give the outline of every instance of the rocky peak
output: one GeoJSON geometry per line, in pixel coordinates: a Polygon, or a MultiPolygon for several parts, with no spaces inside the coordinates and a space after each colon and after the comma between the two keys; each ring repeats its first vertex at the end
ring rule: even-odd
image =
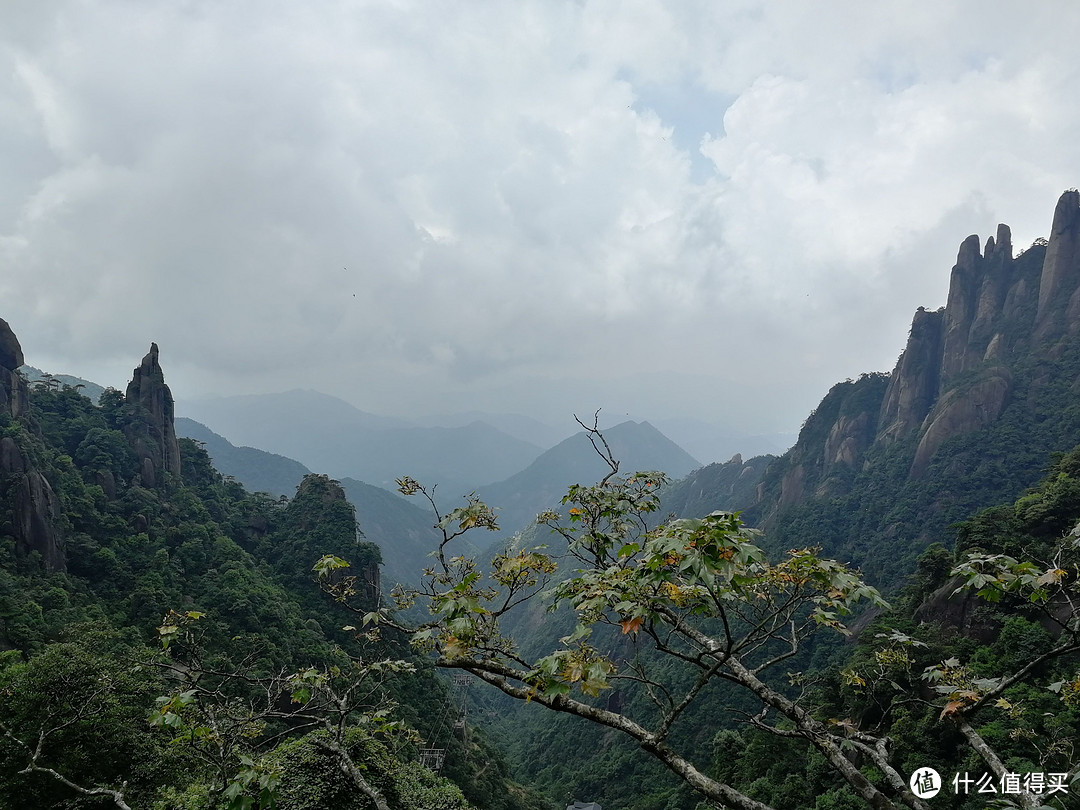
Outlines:
{"type": "Polygon", "coordinates": [[[154,487],[163,484],[165,473],[179,477],[181,472],[180,452],[175,430],[174,401],[158,360],[159,350],[156,343],[152,343],[148,353],[134,370],[133,377],[126,390],[125,399],[127,404],[140,406],[144,418],[128,426],[125,430],[128,439],[140,460],[140,478],[143,486],[154,487]]]}
{"type": "Polygon", "coordinates": [[[1076,328],[1077,300],[1080,295],[1080,218],[1080,192],[1074,189],[1064,192],[1057,203],[1039,285],[1038,309],[1036,317],[1036,334],[1039,339],[1045,339],[1060,333],[1068,319],[1071,332],[1076,328]]]}
{"type": "Polygon", "coordinates": [[[905,437],[918,430],[937,398],[941,367],[945,309],[939,309],[932,312],[920,307],[914,316],[906,347],[892,373],[879,416],[877,441],[887,444],[905,437]]]}
{"type": "Polygon", "coordinates": [[[1014,365],[1034,352],[1050,358],[1064,349],[1059,343],[1080,330],[1080,192],[1069,190],[1058,200],[1049,242],[1040,239],[1032,249],[1014,256],[1011,229],[1002,223],[984,242],[975,234],[962,241],[951,273],[947,305],[935,311],[919,308],[913,319],[907,342],[874,413],[869,385],[859,399],[860,407],[835,407],[846,395],[842,384],[833,389],[807,421],[795,447],[768,469],[759,492],[759,513],[766,518],[777,509],[793,505],[807,498],[833,496],[845,489],[853,474],[864,467],[870,445],[880,447],[913,438],[910,476],[917,477],[927,470],[934,455],[952,438],[991,427],[1015,396],[1014,365]]]}
{"type": "Polygon", "coordinates": [[[998,225],[997,238],[988,237],[985,253],[980,253],[978,235],[971,235],[961,244],[956,264],[952,271],[949,294],[944,317],[944,338],[939,387],[945,385],[959,374],[981,362],[1002,314],[1005,300],[1014,281],[1011,277],[1012,259],[1011,233],[1007,225],[998,225]]]}
{"type": "Polygon", "coordinates": [[[28,390],[26,382],[16,370],[25,363],[20,343],[7,322],[0,318],[0,412],[15,417],[26,411],[28,403],[28,390]]]}
{"type": "MultiPolygon", "coordinates": [[[[32,465],[15,438],[6,435],[0,442],[0,501],[11,505],[11,526],[17,553],[21,556],[34,552],[39,553],[48,571],[67,570],[60,528],[60,502],[46,477],[32,465]]],[[[29,391],[25,380],[17,370],[24,362],[21,345],[7,322],[0,318],[0,412],[17,419],[28,411],[29,391]]]]}
{"type": "Polygon", "coordinates": [[[1030,346],[1033,312],[1028,302],[1037,283],[1037,253],[1019,263],[1014,257],[1009,226],[1001,224],[980,253],[979,236],[970,236],[962,242],[951,276],[947,306],[934,314],[921,309],[915,315],[908,343],[893,372],[880,416],[877,442],[886,444],[919,433],[920,441],[911,472],[920,475],[935,452],[948,438],[988,426],[999,416],[1010,396],[1012,379],[1005,364],[1022,346],[1030,346]],[[965,379],[962,392],[954,386],[965,379]]]}
{"type": "MultiPolygon", "coordinates": [[[[1032,312],[1028,302],[1038,285],[1037,272],[1031,257],[1020,263],[1014,258],[1010,227],[999,223],[995,236],[987,238],[984,250],[980,252],[978,235],[969,236],[961,245],[951,274],[948,300],[943,312],[941,329],[942,335],[936,383],[921,379],[915,386],[920,392],[935,389],[935,393],[946,391],[958,376],[991,360],[1000,360],[1014,349],[1017,340],[1030,342],[1032,312]]],[[[925,333],[917,336],[914,322],[911,348],[918,352],[925,352],[925,333]]],[[[914,367],[902,356],[895,373],[905,375],[914,367]]],[[[882,426],[886,438],[899,436],[890,422],[882,426]]],[[[910,389],[915,382],[906,376],[902,387],[910,389]]],[[[925,373],[925,361],[915,365],[921,373],[925,373]]],[[[895,409],[897,403],[894,398],[887,403],[895,409]]],[[[908,428],[901,426],[900,434],[908,428]]]]}
{"type": "Polygon", "coordinates": [[[1010,261],[1013,259],[1013,248],[1011,240],[1011,230],[1007,224],[999,224],[997,229],[996,242],[994,237],[988,237],[987,247],[984,253],[984,258],[1010,261]]]}

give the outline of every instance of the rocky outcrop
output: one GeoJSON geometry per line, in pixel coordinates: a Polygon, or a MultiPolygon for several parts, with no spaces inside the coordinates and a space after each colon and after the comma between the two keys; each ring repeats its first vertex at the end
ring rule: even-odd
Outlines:
{"type": "Polygon", "coordinates": [[[873,428],[876,424],[876,412],[872,414],[868,411],[863,410],[853,415],[841,415],[833,425],[826,439],[823,453],[825,472],[840,465],[856,470],[861,463],[863,454],[873,438],[873,428]]]}
{"type": "MultiPolygon", "coordinates": [[[[976,339],[981,343],[988,335],[992,334],[1002,315],[1004,302],[1009,290],[1013,260],[1011,238],[1011,231],[1007,225],[998,224],[997,238],[989,237],[983,255],[980,280],[974,316],[968,335],[969,343],[976,339]]],[[[978,351],[976,350],[974,360],[978,362],[978,351]]]]}
{"type": "Polygon", "coordinates": [[[940,375],[943,382],[950,379],[964,369],[968,356],[969,333],[975,316],[977,292],[982,261],[979,236],[971,235],[961,244],[956,263],[951,274],[948,298],[944,314],[944,339],[940,375]]]}
{"type": "MultiPolygon", "coordinates": [[[[934,456],[950,439],[990,428],[1013,400],[1015,369],[1034,358],[1052,361],[1063,356],[1067,341],[1080,330],[1080,191],[1068,190],[1058,200],[1049,241],[1039,239],[1030,249],[1014,256],[1011,229],[1002,223],[984,243],[975,234],[962,241],[951,273],[947,305],[935,312],[921,308],[915,313],[908,339],[876,410],[867,395],[855,402],[854,391],[841,390],[845,384],[834,387],[807,421],[795,446],[767,470],[758,488],[757,514],[766,522],[780,510],[810,498],[842,495],[853,482],[851,473],[860,470],[901,441],[912,455],[908,474],[922,476],[934,456]]],[[[1025,398],[1037,397],[1042,377],[1024,377],[1025,398]]]]}
{"type": "Polygon", "coordinates": [[[779,507],[782,509],[795,504],[804,499],[806,491],[805,483],[806,469],[803,464],[796,464],[785,472],[782,478],[779,502],[779,507]]]}
{"type": "Polygon", "coordinates": [[[1012,382],[1005,364],[1031,331],[1030,289],[1035,277],[1030,260],[1019,265],[1014,259],[1010,228],[1002,223],[981,251],[979,237],[973,234],[962,242],[951,275],[947,306],[933,313],[921,308],[915,314],[908,342],[892,374],[878,420],[876,444],[886,446],[909,437],[922,435],[910,473],[920,475],[932,455],[949,438],[985,427],[1000,415],[1012,382]],[[1002,365],[986,370],[991,361],[1002,365]],[[971,385],[971,375],[976,373],[978,382],[971,385]]]}
{"type": "Polygon", "coordinates": [[[962,373],[978,366],[990,357],[1001,357],[1008,347],[1003,337],[1014,320],[1022,316],[1019,305],[1026,297],[1027,281],[1014,265],[1010,230],[1007,225],[999,224],[996,237],[987,238],[984,252],[980,253],[978,235],[969,236],[961,245],[956,264],[952,272],[948,301],[944,311],[944,337],[941,351],[938,390],[943,391],[962,373]]]}
{"type": "Polygon", "coordinates": [[[134,422],[125,428],[125,435],[139,459],[139,480],[144,487],[164,486],[167,474],[179,478],[181,473],[181,462],[178,442],[175,431],[174,402],[158,360],[159,350],[156,343],[152,343],[148,353],[133,373],[133,377],[126,390],[125,399],[127,404],[139,406],[143,418],[134,422]]]}
{"type": "MultiPolygon", "coordinates": [[[[48,571],[65,571],[66,567],[60,524],[61,509],[59,500],[45,476],[32,465],[16,439],[6,435],[0,441],[0,492],[5,503],[10,506],[10,528],[15,540],[16,553],[22,557],[37,552],[48,571]]],[[[21,345],[6,321],[0,319],[0,413],[17,420],[28,413],[28,385],[17,369],[25,363],[21,345]]]]}
{"type": "Polygon", "coordinates": [[[28,388],[25,380],[17,370],[24,362],[23,354],[20,343],[7,322],[0,318],[0,412],[16,418],[27,411],[28,403],[28,388]]]}
{"type": "Polygon", "coordinates": [[[949,439],[985,428],[997,419],[1006,405],[1012,384],[1012,375],[1008,368],[996,367],[987,370],[978,381],[968,386],[951,390],[941,397],[926,421],[926,426],[915,454],[910,473],[913,477],[921,475],[938,449],[949,439]]]}
{"type": "Polygon", "coordinates": [[[914,617],[919,624],[931,624],[953,628],[963,635],[984,643],[990,643],[996,639],[1000,630],[1000,622],[996,620],[986,601],[977,597],[973,590],[956,591],[964,582],[963,577],[955,577],[930,594],[927,598],[916,610],[914,617]]]}
{"type": "Polygon", "coordinates": [[[944,308],[931,312],[920,307],[914,317],[906,348],[900,358],[890,380],[878,419],[877,442],[889,444],[918,430],[932,407],[938,393],[944,331],[944,308]]]}
{"type": "Polygon", "coordinates": [[[889,380],[884,374],[868,374],[835,385],[807,420],[794,447],[767,469],[757,490],[757,501],[770,500],[753,519],[765,523],[779,511],[810,497],[837,497],[846,493],[850,484],[864,465],[866,452],[874,442],[883,399],[889,380]]]}
{"type": "Polygon", "coordinates": [[[40,554],[48,571],[66,571],[66,563],[60,534],[57,529],[61,512],[59,499],[45,477],[37,470],[31,470],[23,475],[15,492],[13,522],[17,553],[25,555],[35,551],[40,554]]]}
{"type": "Polygon", "coordinates": [[[884,446],[913,435],[920,437],[910,474],[917,477],[926,469],[931,457],[949,438],[985,428],[999,417],[1008,400],[1012,384],[1009,363],[1036,348],[1051,328],[1045,327],[1043,338],[1038,335],[1038,319],[1054,324],[1053,315],[1065,312],[1064,300],[1080,280],[1080,273],[1067,272],[1062,268],[1075,258],[1073,247],[1080,235],[1080,215],[1075,192],[1065,192],[1058,204],[1051,243],[1060,246],[1052,253],[1049,247],[1042,262],[1038,248],[1022,258],[1014,256],[1010,229],[1002,223],[980,253],[978,236],[970,236],[962,243],[952,272],[947,307],[934,313],[919,309],[914,319],[908,343],[893,372],[879,419],[877,443],[884,446]],[[1047,282],[1056,292],[1046,293],[1047,282]],[[1040,301],[1036,315],[1035,298],[1040,301]]]}
{"type": "Polygon", "coordinates": [[[1080,286],[1080,192],[1069,190],[1062,195],[1056,207],[1039,284],[1039,291],[1035,330],[1038,339],[1045,340],[1061,332],[1066,326],[1066,310],[1074,310],[1074,299],[1080,286]]]}

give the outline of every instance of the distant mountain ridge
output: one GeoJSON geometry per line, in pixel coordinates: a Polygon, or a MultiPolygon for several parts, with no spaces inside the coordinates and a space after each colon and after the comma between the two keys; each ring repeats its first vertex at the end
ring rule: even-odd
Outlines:
{"type": "Polygon", "coordinates": [[[461,427],[477,422],[485,423],[513,437],[530,443],[542,448],[550,448],[576,431],[569,429],[562,429],[545,423],[531,417],[515,413],[495,413],[474,410],[458,413],[437,415],[416,419],[417,423],[422,426],[448,428],[461,427]]]}
{"type": "MultiPolygon", "coordinates": [[[[487,504],[498,508],[500,524],[505,531],[516,531],[532,521],[539,512],[557,505],[571,483],[591,484],[606,475],[607,469],[583,431],[579,432],[542,454],[526,468],[505,480],[479,489],[478,494],[487,504]]],[[[629,473],[638,470],[659,470],[676,479],[701,466],[698,461],[649,423],[628,421],[604,430],[603,434],[623,472],[629,473]]]]}
{"type": "Polygon", "coordinates": [[[293,390],[289,392],[182,402],[179,410],[238,445],[248,445],[296,459],[308,467],[339,477],[352,477],[392,490],[394,480],[405,473],[424,480],[443,482],[444,488],[468,492],[480,485],[505,478],[526,466],[543,451],[541,447],[508,435],[480,421],[457,427],[420,427],[402,420],[367,413],[338,398],[312,391],[293,390]]]}
{"type": "Polygon", "coordinates": [[[215,467],[224,475],[233,477],[253,492],[264,492],[278,496],[293,497],[302,479],[312,472],[306,466],[290,458],[255,448],[243,446],[238,447],[197,421],[183,417],[177,417],[175,421],[177,435],[198,441],[203,444],[215,467]]]}

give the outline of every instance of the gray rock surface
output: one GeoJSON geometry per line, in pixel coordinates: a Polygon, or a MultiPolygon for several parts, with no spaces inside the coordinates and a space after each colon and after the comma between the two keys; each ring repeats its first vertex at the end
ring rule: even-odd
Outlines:
{"type": "Polygon", "coordinates": [[[174,401],[158,360],[159,350],[156,343],[152,343],[150,350],[133,372],[133,377],[126,390],[125,399],[127,403],[140,406],[145,416],[142,421],[129,426],[124,432],[140,460],[140,477],[142,485],[148,487],[162,486],[165,482],[165,472],[179,478],[181,471],[180,451],[175,429],[174,401]]]}

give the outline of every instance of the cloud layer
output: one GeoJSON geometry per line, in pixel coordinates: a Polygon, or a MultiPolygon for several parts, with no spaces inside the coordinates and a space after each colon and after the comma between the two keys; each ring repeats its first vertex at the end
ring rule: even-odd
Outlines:
{"type": "Polygon", "coordinates": [[[1020,246],[1046,232],[1057,195],[1080,177],[1077,39],[1080,9],[1073,4],[900,3],[704,2],[534,2],[138,3],[98,0],[63,4],[19,3],[0,43],[0,297],[31,363],[119,385],[153,339],[178,396],[316,387],[375,411],[516,410],[550,418],[599,405],[646,416],[689,415],[752,430],[792,430],[835,380],[893,365],[915,306],[943,304],[950,267],[962,237],[1008,221],[1020,246]]]}

